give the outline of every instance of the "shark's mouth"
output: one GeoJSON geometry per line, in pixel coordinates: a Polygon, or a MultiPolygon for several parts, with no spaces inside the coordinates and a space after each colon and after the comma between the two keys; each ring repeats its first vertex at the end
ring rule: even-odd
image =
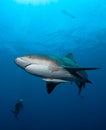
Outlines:
{"type": "Polygon", "coordinates": [[[23,67],[25,68],[29,66],[33,64],[31,63],[28,64],[23,67]]]}
{"type": "MultiPolygon", "coordinates": [[[[29,66],[33,64],[33,63],[30,63],[23,59],[18,57],[18,58],[15,59],[15,63],[20,67],[24,69],[29,66]]],[[[36,63],[34,63],[34,64],[35,64],[36,63]]]]}

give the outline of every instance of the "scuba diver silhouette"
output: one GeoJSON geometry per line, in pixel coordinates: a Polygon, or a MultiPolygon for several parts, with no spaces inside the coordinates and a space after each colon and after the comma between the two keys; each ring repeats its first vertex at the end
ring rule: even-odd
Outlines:
{"type": "Polygon", "coordinates": [[[15,108],[10,111],[14,114],[14,116],[17,118],[20,112],[23,107],[23,99],[19,99],[16,103],[14,107],[15,108]]]}

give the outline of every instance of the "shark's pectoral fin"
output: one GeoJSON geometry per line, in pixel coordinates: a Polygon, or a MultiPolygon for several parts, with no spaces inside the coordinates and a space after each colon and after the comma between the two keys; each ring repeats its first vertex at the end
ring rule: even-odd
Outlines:
{"type": "Polygon", "coordinates": [[[71,73],[71,74],[75,74],[76,72],[81,71],[92,70],[101,69],[99,68],[88,68],[76,67],[78,68],[74,67],[67,67],[63,66],[64,68],[65,69],[71,73]]]}
{"type": "Polygon", "coordinates": [[[46,82],[46,88],[49,95],[59,83],[51,82],[46,82]]]}
{"type": "MultiPolygon", "coordinates": [[[[71,74],[72,74],[77,77],[81,79],[83,79],[84,78],[82,74],[78,73],[81,71],[92,70],[101,69],[99,68],[88,68],[76,67],[78,68],[74,67],[64,67],[63,65],[63,68],[69,72],[71,74]]],[[[88,83],[90,83],[92,82],[88,80],[88,83]]]]}

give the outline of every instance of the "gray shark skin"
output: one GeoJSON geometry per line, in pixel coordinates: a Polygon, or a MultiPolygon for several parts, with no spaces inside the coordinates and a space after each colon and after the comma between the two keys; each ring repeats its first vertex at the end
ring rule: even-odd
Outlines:
{"type": "Polygon", "coordinates": [[[66,57],[61,57],[45,55],[30,55],[19,57],[18,56],[15,60],[15,63],[20,67],[22,68],[29,73],[33,75],[37,76],[41,78],[45,81],[46,81],[46,86],[48,94],[50,94],[58,84],[66,82],[73,82],[78,86],[79,90],[78,94],[79,93],[80,95],[81,89],[85,87],[86,83],[92,83],[88,78],[88,76],[86,70],[95,70],[100,68],[86,68],[80,67],[74,59],[72,53],[70,53],[65,56],[66,57]]]}

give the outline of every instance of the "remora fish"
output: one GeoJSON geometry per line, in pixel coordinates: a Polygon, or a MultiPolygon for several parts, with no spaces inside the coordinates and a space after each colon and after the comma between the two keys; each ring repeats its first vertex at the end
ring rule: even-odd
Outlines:
{"type": "Polygon", "coordinates": [[[70,53],[63,57],[63,58],[55,56],[41,55],[30,55],[21,57],[17,57],[15,60],[15,63],[29,73],[42,78],[45,82],[46,80],[46,86],[48,94],[50,94],[57,85],[64,82],[75,82],[79,89],[79,95],[81,91],[83,87],[84,88],[86,83],[91,83],[91,82],[88,78],[88,74],[87,76],[86,70],[95,70],[100,68],[86,68],[80,67],[74,59],[72,53],[70,53]]]}

